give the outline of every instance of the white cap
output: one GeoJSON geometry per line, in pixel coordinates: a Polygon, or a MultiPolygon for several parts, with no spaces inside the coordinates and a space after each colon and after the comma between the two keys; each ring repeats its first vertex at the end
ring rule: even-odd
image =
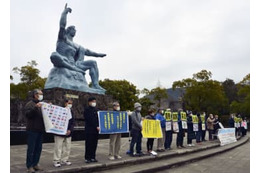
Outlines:
{"type": "Polygon", "coordinates": [[[137,102],[134,104],[134,108],[136,109],[137,107],[141,107],[141,104],[137,102]]]}

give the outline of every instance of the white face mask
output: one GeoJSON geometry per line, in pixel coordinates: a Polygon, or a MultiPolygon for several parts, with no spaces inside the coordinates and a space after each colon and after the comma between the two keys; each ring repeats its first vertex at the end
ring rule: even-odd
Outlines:
{"type": "Polygon", "coordinates": [[[142,108],[140,107],[139,106],[136,110],[140,112],[142,108]]]}
{"type": "Polygon", "coordinates": [[[92,107],[96,107],[96,103],[94,102],[93,102],[89,105],[92,107]]]}
{"type": "Polygon", "coordinates": [[[72,104],[68,104],[67,106],[68,108],[72,108],[72,104]]]}
{"type": "Polygon", "coordinates": [[[120,111],[120,107],[116,107],[116,111],[120,111]]]}
{"type": "Polygon", "coordinates": [[[43,95],[39,95],[38,99],[39,101],[43,100],[43,95]]]}

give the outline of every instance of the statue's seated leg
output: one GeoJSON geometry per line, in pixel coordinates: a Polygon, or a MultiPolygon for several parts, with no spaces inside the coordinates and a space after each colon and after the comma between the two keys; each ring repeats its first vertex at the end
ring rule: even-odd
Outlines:
{"type": "Polygon", "coordinates": [[[98,82],[99,80],[99,73],[96,61],[92,60],[87,60],[89,61],[84,61],[76,62],[76,65],[80,68],[85,71],[88,70],[89,70],[89,74],[91,78],[92,82],[93,88],[102,90],[106,90],[100,86],[98,82]]]}
{"type": "Polygon", "coordinates": [[[56,67],[64,67],[74,71],[80,72],[84,74],[86,74],[84,73],[86,72],[81,69],[77,67],[73,64],[70,64],[65,56],[62,55],[57,52],[53,52],[51,55],[51,61],[54,65],[56,67]]]}

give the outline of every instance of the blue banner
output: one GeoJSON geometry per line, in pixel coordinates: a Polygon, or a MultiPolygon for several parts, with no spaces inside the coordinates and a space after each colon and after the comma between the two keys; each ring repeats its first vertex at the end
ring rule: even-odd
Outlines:
{"type": "Polygon", "coordinates": [[[128,112],[118,111],[98,111],[99,123],[100,130],[100,134],[104,134],[123,133],[128,133],[129,131],[129,119],[127,113],[128,112]]]}

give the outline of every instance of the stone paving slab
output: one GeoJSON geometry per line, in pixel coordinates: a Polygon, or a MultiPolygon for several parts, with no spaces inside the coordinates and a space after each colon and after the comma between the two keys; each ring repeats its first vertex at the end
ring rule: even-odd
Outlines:
{"type": "MultiPolygon", "coordinates": [[[[154,158],[151,156],[135,157],[131,157],[126,154],[126,152],[129,148],[129,138],[122,138],[121,143],[121,147],[120,154],[123,158],[118,160],[112,161],[108,160],[109,139],[105,139],[99,140],[97,150],[96,157],[99,162],[95,163],[86,164],[84,161],[85,143],[84,141],[72,141],[70,160],[73,164],[69,166],[63,166],[59,168],[55,168],[52,163],[53,157],[53,153],[54,143],[44,143],[43,146],[42,153],[40,161],[40,165],[44,168],[44,172],[54,173],[65,172],[71,172],[90,171],[121,166],[119,165],[142,163],[148,162],[154,158]]],[[[204,142],[200,145],[190,148],[178,149],[176,147],[176,134],[173,134],[173,138],[172,149],[167,151],[158,153],[157,159],[169,157],[173,157],[194,152],[196,152],[220,146],[218,141],[208,141],[204,142]]],[[[26,172],[26,168],[25,164],[26,158],[26,153],[27,145],[18,145],[14,146],[10,146],[10,173],[22,173],[26,172]]],[[[143,152],[146,151],[146,143],[147,139],[143,138],[142,142],[142,146],[143,152]]],[[[157,140],[155,140],[153,149],[156,150],[157,144],[157,140]]],[[[186,136],[184,139],[184,144],[186,144],[186,136]]]]}

